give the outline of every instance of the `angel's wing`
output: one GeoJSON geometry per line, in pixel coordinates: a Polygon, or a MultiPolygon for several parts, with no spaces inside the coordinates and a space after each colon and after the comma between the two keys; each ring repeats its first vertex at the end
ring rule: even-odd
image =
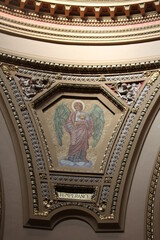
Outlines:
{"type": "Polygon", "coordinates": [[[92,147],[95,147],[99,141],[101,137],[103,130],[105,121],[104,118],[104,113],[103,111],[98,105],[94,104],[88,114],[89,114],[89,116],[93,118],[94,128],[94,132],[93,137],[94,141],[92,147]]]}
{"type": "Polygon", "coordinates": [[[60,146],[62,146],[62,141],[63,131],[63,127],[68,117],[69,117],[70,111],[67,106],[67,105],[63,103],[64,104],[59,105],[56,109],[54,115],[54,127],[56,135],[57,140],[60,146]]]}

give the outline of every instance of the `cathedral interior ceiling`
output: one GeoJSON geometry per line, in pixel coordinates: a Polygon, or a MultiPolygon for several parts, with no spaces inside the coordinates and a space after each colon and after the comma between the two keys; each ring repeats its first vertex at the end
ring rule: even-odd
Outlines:
{"type": "MultiPolygon", "coordinates": [[[[159,108],[159,70],[138,71],[130,73],[91,73],[85,74],[50,71],[1,62],[1,96],[10,116],[7,122],[11,121],[17,133],[16,140],[20,143],[15,145],[15,151],[21,151],[22,158],[18,160],[19,170],[24,177],[21,181],[25,189],[24,193],[24,225],[28,227],[36,227],[52,229],[60,220],[70,217],[82,219],[90,224],[95,231],[124,231],[126,206],[133,176],[143,142],[151,124],[159,108]]],[[[153,210],[149,216],[154,198],[149,196],[146,220],[148,224],[146,234],[152,235],[152,216],[153,210]]],[[[150,185],[156,184],[155,177],[150,185]]]]}
{"type": "MultiPolygon", "coordinates": [[[[74,218],[82,219],[90,224],[96,232],[118,231],[124,231],[128,198],[135,169],[142,146],[151,124],[159,109],[160,93],[160,79],[159,75],[160,63],[159,59],[154,53],[154,59],[146,58],[143,62],[140,58],[130,62],[124,62],[105,64],[58,63],[54,61],[39,60],[35,57],[18,55],[9,50],[0,52],[1,63],[0,68],[0,84],[2,112],[12,136],[10,124],[14,127],[15,132],[13,141],[15,149],[22,157],[17,159],[22,186],[24,223],[25,227],[53,229],[55,225],[63,219],[74,218]],[[2,109],[7,108],[7,115],[2,109]]],[[[0,0],[1,21],[0,26],[1,32],[10,35],[38,40],[44,42],[92,45],[107,45],[136,43],[160,39],[160,2],[155,0],[135,1],[95,1],[71,1],[0,0]]],[[[146,235],[148,240],[153,239],[160,232],[154,219],[158,219],[159,193],[155,190],[160,186],[159,181],[160,163],[158,155],[153,171],[148,194],[145,220],[146,224],[146,235]]],[[[4,210],[0,206],[0,213],[4,210]]],[[[0,196],[0,201],[4,199],[0,196]]]]}

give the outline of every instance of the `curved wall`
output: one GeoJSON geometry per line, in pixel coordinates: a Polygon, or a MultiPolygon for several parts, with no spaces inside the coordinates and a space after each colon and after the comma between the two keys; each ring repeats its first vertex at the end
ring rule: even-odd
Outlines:
{"type": "Polygon", "coordinates": [[[149,42],[123,45],[105,46],[90,46],[74,45],[70,45],[51,43],[44,42],[6,35],[1,33],[0,36],[0,44],[1,52],[9,53],[14,55],[23,56],[31,58],[38,60],[55,62],[59,63],[74,64],[90,65],[99,64],[113,64],[135,62],[140,62],[147,61],[158,60],[160,55],[160,40],[149,42]]]}

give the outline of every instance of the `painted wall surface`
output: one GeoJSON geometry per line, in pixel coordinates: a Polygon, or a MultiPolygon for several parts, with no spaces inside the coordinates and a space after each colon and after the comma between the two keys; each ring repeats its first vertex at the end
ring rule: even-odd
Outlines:
{"type": "Polygon", "coordinates": [[[125,228],[124,233],[95,233],[93,229],[85,222],[77,220],[67,220],[60,223],[51,231],[47,230],[42,230],[23,228],[23,222],[22,199],[20,183],[17,163],[12,141],[2,113],[0,113],[0,166],[2,174],[4,188],[5,208],[4,231],[3,240],[18,239],[29,240],[40,240],[44,239],[51,240],[63,240],[61,239],[70,240],[83,240],[81,239],[90,240],[141,240],[145,239],[145,207],[148,194],[148,189],[153,167],[159,150],[160,128],[160,112],[156,117],[151,127],[146,139],[140,155],[133,180],[127,208],[125,228]]]}

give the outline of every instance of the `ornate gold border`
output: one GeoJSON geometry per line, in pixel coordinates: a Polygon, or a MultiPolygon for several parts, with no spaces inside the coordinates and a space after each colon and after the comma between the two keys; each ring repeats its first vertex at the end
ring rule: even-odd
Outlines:
{"type": "MultiPolygon", "coordinates": [[[[155,206],[155,202],[156,198],[155,197],[158,190],[159,192],[159,189],[157,189],[158,183],[160,179],[160,151],[157,157],[157,159],[155,163],[153,171],[149,189],[148,194],[147,206],[146,213],[146,239],[148,240],[159,239],[159,237],[156,233],[154,229],[155,224],[156,226],[155,212],[156,211],[155,206]]],[[[160,212],[158,212],[158,216],[160,213],[160,212]]],[[[159,211],[159,209],[156,210],[159,211]]],[[[159,202],[159,199],[158,200],[159,202]]]]}
{"type": "MultiPolygon", "coordinates": [[[[32,58],[25,57],[9,54],[11,53],[6,53],[2,51],[1,53],[0,51],[0,61],[3,62],[12,63],[17,65],[29,67],[42,70],[49,71],[56,71],[57,73],[57,78],[61,78],[61,74],[58,72],[73,73],[78,73],[78,74],[82,72],[85,74],[93,74],[91,73],[100,74],[122,73],[141,71],[160,68],[160,59],[144,60],[142,63],[141,61],[137,62],[120,63],[116,64],[104,65],[88,65],[74,64],[70,64],[51,62],[41,60],[37,60],[32,58]]],[[[100,75],[99,77],[99,81],[104,81],[104,75],[100,75]]]]}

